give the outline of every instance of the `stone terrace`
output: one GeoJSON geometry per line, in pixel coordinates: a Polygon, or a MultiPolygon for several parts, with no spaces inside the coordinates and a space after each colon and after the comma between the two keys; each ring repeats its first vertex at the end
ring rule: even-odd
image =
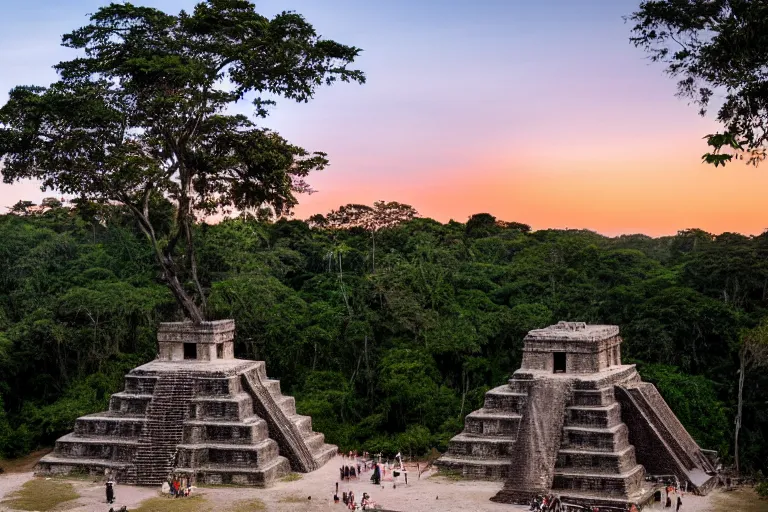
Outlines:
{"type": "Polygon", "coordinates": [[[40,460],[37,469],[38,475],[84,473],[99,475],[109,472],[121,483],[158,486],[172,472],[189,475],[194,482],[212,484],[266,485],[292,470],[303,472],[312,471],[321,466],[336,453],[336,447],[325,443],[323,434],[313,432],[311,418],[296,414],[294,398],[281,394],[279,381],[267,377],[264,362],[233,359],[230,345],[234,330],[232,321],[205,324],[203,335],[191,338],[196,350],[190,349],[189,324],[161,324],[161,358],[134,369],[125,377],[125,390],[112,395],[108,411],[77,418],[74,432],[59,439],[53,453],[40,460]]]}

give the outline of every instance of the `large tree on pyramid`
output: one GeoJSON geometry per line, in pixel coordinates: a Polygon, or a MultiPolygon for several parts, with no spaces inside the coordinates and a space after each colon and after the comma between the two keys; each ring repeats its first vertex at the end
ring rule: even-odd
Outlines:
{"type": "Polygon", "coordinates": [[[312,98],[318,87],[340,81],[364,83],[363,72],[348,67],[362,50],[319,37],[312,26],[301,15],[286,11],[269,19],[257,13],[253,4],[244,0],[211,0],[197,4],[191,13],[168,14],[154,8],[112,3],[93,14],[88,25],[63,36],[63,46],[79,50],[79,57],[55,65],[60,79],[48,87],[20,86],[11,90],[8,102],[0,108],[0,171],[6,184],[28,178],[40,180],[44,190],[51,189],[89,201],[121,203],[132,213],[151,244],[165,281],[188,318],[196,323],[204,321],[205,296],[198,279],[193,242],[193,224],[199,216],[246,209],[270,207],[278,216],[289,212],[297,202],[296,195],[309,189],[304,177],[328,164],[325,153],[311,153],[256,124],[276,97],[305,102],[312,98]],[[170,234],[160,238],[150,218],[151,209],[162,197],[176,204],[175,222],[170,234]],[[239,101],[252,101],[255,111],[249,116],[232,113],[232,106],[239,101]]]}

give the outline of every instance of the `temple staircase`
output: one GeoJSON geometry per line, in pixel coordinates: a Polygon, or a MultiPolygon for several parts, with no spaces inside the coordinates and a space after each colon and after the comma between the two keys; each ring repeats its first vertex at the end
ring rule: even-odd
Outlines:
{"type": "Polygon", "coordinates": [[[134,465],[137,485],[161,485],[173,471],[177,452],[176,447],[182,440],[183,428],[190,402],[193,398],[195,390],[193,378],[186,372],[178,372],[160,376],[157,380],[152,398],[146,409],[146,420],[139,439],[134,465]]]}

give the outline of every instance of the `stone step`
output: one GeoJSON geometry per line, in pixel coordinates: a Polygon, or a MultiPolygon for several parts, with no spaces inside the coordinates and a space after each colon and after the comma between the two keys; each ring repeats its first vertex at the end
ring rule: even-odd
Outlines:
{"type": "Polygon", "coordinates": [[[300,432],[304,434],[312,433],[312,417],[308,416],[296,414],[288,418],[296,425],[300,432]]]}
{"type": "Polygon", "coordinates": [[[285,415],[290,417],[296,415],[295,398],[290,396],[279,395],[281,396],[275,397],[275,401],[277,404],[285,414],[285,415]]]}
{"type": "Polygon", "coordinates": [[[95,459],[113,461],[129,462],[134,458],[139,440],[106,436],[80,437],[73,434],[67,434],[56,441],[54,452],[56,457],[64,459],[95,459]]]}
{"type": "Polygon", "coordinates": [[[124,383],[125,381],[125,387],[124,391],[127,393],[140,394],[146,394],[153,395],[155,385],[157,381],[157,376],[145,376],[130,374],[130,373],[125,376],[124,383]]]}
{"type": "Polygon", "coordinates": [[[49,476],[54,475],[70,476],[79,475],[89,475],[95,477],[103,477],[106,470],[110,470],[118,482],[133,483],[127,478],[133,466],[128,462],[107,460],[98,458],[69,458],[57,456],[54,452],[54,454],[49,454],[40,459],[35,468],[35,473],[49,476]]]}
{"type": "Polygon", "coordinates": [[[566,415],[565,426],[580,426],[606,428],[614,426],[621,423],[621,409],[619,403],[615,402],[607,406],[570,406],[566,408],[566,415]]]}
{"type": "Polygon", "coordinates": [[[218,443],[192,444],[178,445],[177,465],[183,467],[202,467],[213,464],[234,467],[259,467],[267,465],[280,455],[277,443],[271,439],[267,439],[259,443],[250,445],[237,445],[218,443]]]}
{"type": "Polygon", "coordinates": [[[144,416],[148,405],[151,400],[153,395],[149,394],[144,394],[119,392],[112,395],[110,399],[109,410],[112,412],[119,413],[126,416],[144,416]]]}
{"type": "Polygon", "coordinates": [[[138,438],[145,423],[146,419],[142,417],[111,415],[103,413],[97,413],[77,418],[73,432],[77,437],[102,436],[112,436],[124,438],[138,438]]]}
{"type": "Polygon", "coordinates": [[[266,371],[266,365],[264,361],[255,361],[253,366],[250,371],[258,373],[262,381],[269,380],[266,371]]]}
{"type": "Polygon", "coordinates": [[[236,376],[224,378],[207,378],[199,377],[195,379],[195,395],[199,397],[206,396],[219,396],[235,395],[243,392],[240,383],[240,379],[236,376]]]}
{"type": "Polygon", "coordinates": [[[514,377],[508,380],[508,386],[511,392],[527,394],[533,382],[533,379],[528,379],[516,378],[514,377]]]}
{"type": "Polygon", "coordinates": [[[642,465],[637,465],[627,472],[619,474],[586,473],[555,470],[552,489],[564,493],[571,491],[578,493],[586,493],[616,497],[627,497],[636,489],[643,488],[645,473],[642,465]]]}
{"type": "Polygon", "coordinates": [[[509,477],[511,470],[511,464],[508,459],[498,460],[486,460],[472,459],[455,456],[448,454],[435,461],[435,465],[442,471],[458,472],[464,477],[469,479],[492,480],[496,481],[505,480],[509,477]]]}
{"type": "Polygon", "coordinates": [[[212,420],[208,419],[198,420],[189,420],[184,423],[183,444],[189,444],[203,443],[246,444],[259,443],[269,437],[268,426],[266,422],[257,416],[252,416],[239,421],[212,420]]]}
{"type": "Polygon", "coordinates": [[[609,370],[589,375],[583,375],[575,384],[575,390],[597,390],[607,388],[612,388],[615,384],[636,382],[640,380],[640,375],[636,372],[635,365],[623,365],[614,367],[609,370]]]}
{"type": "Polygon", "coordinates": [[[622,451],[629,446],[628,435],[628,429],[624,422],[609,428],[581,427],[563,426],[561,449],[582,449],[590,451],[611,452],[617,452],[622,451]]]}
{"type": "Polygon", "coordinates": [[[484,409],[491,411],[504,411],[520,415],[527,400],[527,394],[511,391],[508,385],[503,385],[496,388],[489,390],[485,395],[484,409]]]}
{"type": "Polygon", "coordinates": [[[263,384],[269,391],[274,397],[282,396],[280,382],[280,380],[274,379],[266,379],[262,381],[263,384]]]}
{"type": "Polygon", "coordinates": [[[189,418],[194,419],[224,419],[232,421],[242,420],[253,415],[253,406],[251,396],[247,393],[243,392],[232,396],[216,397],[205,396],[192,399],[190,405],[189,418]]]}
{"type": "Polygon", "coordinates": [[[516,438],[521,418],[519,414],[504,411],[481,409],[471,413],[465,417],[465,428],[464,432],[470,434],[477,434],[487,436],[496,435],[507,436],[516,438]]]}
{"type": "Polygon", "coordinates": [[[177,467],[174,472],[190,476],[197,485],[242,485],[262,487],[290,473],[290,464],[286,458],[279,456],[263,467],[234,467],[224,464],[209,464],[200,468],[177,467]]]}
{"type": "Polygon", "coordinates": [[[576,473],[624,473],[629,471],[637,465],[635,454],[635,448],[631,445],[623,450],[616,452],[606,452],[571,449],[559,450],[555,467],[564,471],[576,473]]]}
{"type": "Polygon", "coordinates": [[[607,387],[600,389],[574,390],[571,401],[573,406],[590,406],[601,407],[608,406],[616,402],[613,387],[607,387]]]}
{"type": "Polygon", "coordinates": [[[309,449],[313,454],[321,449],[325,446],[325,436],[321,433],[316,433],[314,432],[304,436],[304,441],[309,449]]]}
{"type": "Polygon", "coordinates": [[[324,444],[316,451],[312,453],[319,467],[324,465],[338,453],[338,448],[336,445],[328,444],[324,444]]]}
{"type": "Polygon", "coordinates": [[[450,440],[448,452],[449,456],[463,458],[502,458],[509,457],[514,447],[515,439],[511,437],[495,436],[485,436],[461,433],[450,440]]]}

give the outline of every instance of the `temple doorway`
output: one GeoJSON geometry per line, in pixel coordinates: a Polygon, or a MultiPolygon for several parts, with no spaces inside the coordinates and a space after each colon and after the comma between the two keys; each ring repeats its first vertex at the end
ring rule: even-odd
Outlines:
{"type": "Polygon", "coordinates": [[[183,351],[184,359],[197,359],[197,347],[196,343],[183,343],[183,351]]]}
{"type": "Polygon", "coordinates": [[[566,352],[553,352],[554,364],[554,373],[566,373],[566,352]]]}

